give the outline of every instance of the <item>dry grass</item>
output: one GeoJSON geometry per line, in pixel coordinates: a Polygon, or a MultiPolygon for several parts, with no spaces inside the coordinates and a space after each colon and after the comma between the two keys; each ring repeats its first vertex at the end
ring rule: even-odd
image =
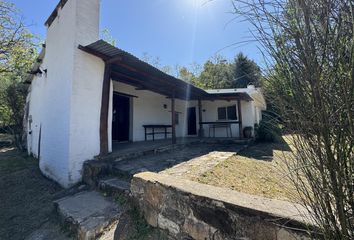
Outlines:
{"type": "Polygon", "coordinates": [[[289,138],[285,138],[288,139],[282,143],[260,143],[250,147],[231,158],[221,163],[212,169],[193,180],[203,183],[226,188],[254,195],[262,196],[270,198],[294,202],[298,202],[297,194],[291,183],[288,181],[283,160],[291,155],[291,150],[289,146],[289,138]]]}

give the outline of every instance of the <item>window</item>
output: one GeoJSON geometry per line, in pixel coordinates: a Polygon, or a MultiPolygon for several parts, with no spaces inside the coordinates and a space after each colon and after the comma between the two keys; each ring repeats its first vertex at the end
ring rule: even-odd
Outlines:
{"type": "Polygon", "coordinates": [[[236,105],[231,105],[233,106],[223,107],[219,107],[217,111],[218,111],[218,120],[237,120],[236,105]]]}

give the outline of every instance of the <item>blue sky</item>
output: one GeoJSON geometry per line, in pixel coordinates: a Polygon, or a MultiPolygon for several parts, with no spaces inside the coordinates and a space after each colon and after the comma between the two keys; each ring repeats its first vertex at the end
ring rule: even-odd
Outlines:
{"type": "MultiPolygon", "coordinates": [[[[247,40],[250,36],[249,30],[250,26],[246,23],[236,20],[229,23],[235,16],[231,14],[232,8],[230,0],[215,0],[205,3],[208,0],[101,0],[101,31],[105,28],[109,29],[112,36],[117,42],[117,46],[133,54],[138,57],[142,57],[145,52],[151,56],[160,58],[161,64],[173,66],[178,65],[187,66],[194,62],[202,64],[208,59],[218,53],[229,59],[233,58],[240,51],[261,65],[262,59],[255,43],[244,44],[240,46],[226,47],[235,43],[247,40]]],[[[44,23],[57,4],[59,0],[10,0],[21,10],[26,23],[30,25],[30,31],[45,40],[45,30],[44,23]]]]}

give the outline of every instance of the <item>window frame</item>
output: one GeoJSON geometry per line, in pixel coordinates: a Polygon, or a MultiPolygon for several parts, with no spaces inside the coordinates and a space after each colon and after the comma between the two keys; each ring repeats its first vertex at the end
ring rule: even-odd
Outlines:
{"type": "Polygon", "coordinates": [[[223,106],[217,107],[217,120],[220,121],[238,121],[239,119],[238,113],[238,109],[237,104],[232,104],[234,105],[223,106]],[[235,109],[235,115],[236,119],[232,119],[229,117],[229,113],[228,110],[230,107],[234,107],[235,109]],[[220,114],[219,114],[221,109],[224,109],[225,113],[225,119],[220,119],[220,114]]]}

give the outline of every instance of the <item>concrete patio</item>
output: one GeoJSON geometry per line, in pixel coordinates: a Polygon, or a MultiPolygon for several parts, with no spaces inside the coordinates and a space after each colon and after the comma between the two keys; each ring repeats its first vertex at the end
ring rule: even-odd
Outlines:
{"type": "Polygon", "coordinates": [[[99,180],[106,176],[117,175],[127,180],[137,173],[146,171],[159,172],[195,158],[203,156],[215,151],[236,153],[248,145],[253,140],[248,140],[232,138],[178,138],[176,144],[172,144],[171,139],[128,143],[115,143],[113,146],[113,152],[103,158],[98,158],[95,160],[87,161],[84,165],[84,181],[91,185],[97,185],[99,180]]]}
{"type": "Polygon", "coordinates": [[[163,152],[175,149],[183,148],[183,147],[192,145],[201,144],[212,144],[223,145],[221,144],[230,145],[248,145],[253,139],[227,138],[205,138],[192,137],[188,138],[177,138],[176,144],[172,144],[172,139],[163,139],[152,141],[128,142],[118,143],[120,142],[113,142],[112,151],[109,155],[103,159],[109,160],[113,160],[118,161],[150,154],[153,153],[163,152]]]}

